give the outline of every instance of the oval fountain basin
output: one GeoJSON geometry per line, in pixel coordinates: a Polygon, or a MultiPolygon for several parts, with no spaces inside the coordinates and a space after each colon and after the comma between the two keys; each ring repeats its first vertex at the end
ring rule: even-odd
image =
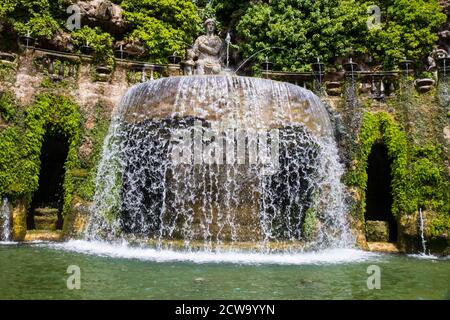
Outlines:
{"type": "Polygon", "coordinates": [[[262,79],[232,76],[191,76],[165,78],[136,85],[126,93],[114,114],[98,171],[93,217],[89,223],[88,234],[92,239],[101,234],[107,234],[109,238],[122,236],[155,239],[167,239],[208,244],[226,241],[246,243],[301,240],[330,244],[349,238],[342,185],[340,179],[342,171],[328,113],[318,97],[308,90],[291,84],[262,79]]]}
{"type": "Polygon", "coordinates": [[[289,123],[300,123],[316,135],[326,136],[332,134],[329,117],[319,98],[310,91],[292,84],[274,81],[265,79],[233,76],[191,76],[187,77],[171,77],[137,85],[130,89],[126,95],[122,112],[126,123],[138,123],[150,119],[164,119],[178,117],[194,117],[210,121],[234,121],[248,128],[253,128],[257,129],[279,127],[289,123]]]}

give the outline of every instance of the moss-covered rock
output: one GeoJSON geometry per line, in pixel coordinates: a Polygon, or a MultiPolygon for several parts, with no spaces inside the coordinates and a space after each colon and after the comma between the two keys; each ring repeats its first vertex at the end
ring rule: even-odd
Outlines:
{"type": "Polygon", "coordinates": [[[69,213],[65,218],[63,228],[63,235],[64,239],[79,238],[81,237],[86,226],[90,212],[89,209],[90,205],[91,204],[78,197],[74,197],[72,209],[69,213]]]}
{"type": "Polygon", "coordinates": [[[366,221],[366,235],[367,241],[372,242],[388,242],[389,240],[389,225],[387,221],[366,221]]]}
{"type": "Polygon", "coordinates": [[[27,199],[20,199],[13,205],[12,216],[12,240],[16,241],[20,241],[24,240],[27,230],[26,218],[27,210],[27,199]]]}

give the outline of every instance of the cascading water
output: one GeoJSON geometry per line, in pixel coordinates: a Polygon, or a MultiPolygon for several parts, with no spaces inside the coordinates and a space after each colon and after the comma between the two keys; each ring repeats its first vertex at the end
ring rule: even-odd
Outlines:
{"type": "Polygon", "coordinates": [[[207,248],[224,243],[243,243],[262,244],[300,241],[315,247],[342,247],[353,243],[347,220],[343,186],[340,181],[343,172],[328,115],[319,98],[309,91],[290,84],[261,79],[231,76],[193,76],[166,78],[134,86],[126,93],[114,114],[108,134],[104,142],[102,159],[99,165],[94,202],[86,233],[87,239],[109,239],[126,238],[162,240],[180,239],[187,245],[197,241],[207,248]]]}
{"type": "Polygon", "coordinates": [[[421,239],[422,249],[422,254],[426,255],[426,241],[424,237],[424,220],[422,212],[422,210],[420,207],[419,212],[419,226],[421,239]]]}
{"type": "Polygon", "coordinates": [[[1,235],[0,240],[5,241],[9,241],[10,239],[11,233],[10,229],[11,219],[11,215],[8,198],[4,198],[2,202],[2,205],[0,209],[0,218],[2,222],[2,231],[1,235]]]}

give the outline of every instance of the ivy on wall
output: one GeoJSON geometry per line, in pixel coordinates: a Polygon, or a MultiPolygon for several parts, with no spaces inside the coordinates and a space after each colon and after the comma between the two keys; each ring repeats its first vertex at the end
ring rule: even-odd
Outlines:
{"type": "Polygon", "coordinates": [[[433,212],[433,218],[429,220],[430,233],[432,237],[440,235],[450,230],[449,184],[445,177],[444,167],[442,163],[442,149],[440,145],[426,144],[422,146],[414,146],[408,143],[406,134],[400,125],[395,120],[393,116],[385,112],[372,113],[367,112],[363,115],[362,126],[359,134],[358,149],[351,170],[345,175],[346,185],[358,187],[362,191],[361,200],[355,211],[358,216],[363,217],[365,212],[365,193],[368,177],[367,172],[368,160],[372,147],[376,143],[381,142],[386,145],[389,157],[392,162],[391,167],[392,180],[391,184],[393,200],[392,213],[397,218],[404,214],[411,214],[417,212],[420,208],[433,212]]]}
{"type": "MultiPolygon", "coordinates": [[[[362,190],[366,190],[368,177],[367,173],[368,159],[373,145],[378,142],[384,142],[388,150],[388,155],[392,162],[391,170],[392,174],[392,183],[393,201],[392,212],[396,217],[402,212],[411,212],[410,204],[407,193],[408,185],[408,167],[407,142],[405,134],[388,113],[382,112],[373,114],[368,112],[363,115],[362,125],[359,135],[359,145],[353,169],[346,174],[346,184],[358,187],[362,190]]],[[[363,192],[358,214],[364,215],[365,210],[365,195],[363,192]]]]}
{"type": "Polygon", "coordinates": [[[78,106],[71,99],[64,96],[59,96],[47,93],[36,95],[34,103],[22,110],[17,118],[7,129],[0,132],[0,195],[7,195],[13,198],[26,196],[31,202],[31,196],[38,188],[40,165],[40,156],[44,135],[47,130],[61,133],[67,139],[69,147],[68,155],[65,163],[64,198],[63,215],[67,214],[70,209],[74,185],[71,170],[75,169],[79,164],[77,149],[80,138],[80,127],[81,121],[78,106]]]}
{"type": "Polygon", "coordinates": [[[79,173],[83,173],[75,180],[75,193],[83,199],[83,200],[92,201],[95,191],[95,182],[97,174],[97,165],[101,159],[103,143],[108,131],[110,123],[110,119],[109,114],[105,113],[105,107],[100,100],[95,107],[95,124],[92,128],[83,132],[83,139],[89,139],[92,143],[92,151],[89,157],[81,162],[79,173]]]}

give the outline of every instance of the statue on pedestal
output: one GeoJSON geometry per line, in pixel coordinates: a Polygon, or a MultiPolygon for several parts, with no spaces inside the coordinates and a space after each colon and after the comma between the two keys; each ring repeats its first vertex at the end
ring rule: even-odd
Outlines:
{"type": "Polygon", "coordinates": [[[189,60],[194,60],[196,57],[196,74],[200,75],[209,74],[217,74],[221,73],[222,69],[224,54],[224,42],[219,36],[215,35],[216,22],[212,19],[207,19],[204,24],[206,29],[206,35],[203,35],[197,38],[192,49],[193,55],[195,55],[195,58],[189,60]]]}

